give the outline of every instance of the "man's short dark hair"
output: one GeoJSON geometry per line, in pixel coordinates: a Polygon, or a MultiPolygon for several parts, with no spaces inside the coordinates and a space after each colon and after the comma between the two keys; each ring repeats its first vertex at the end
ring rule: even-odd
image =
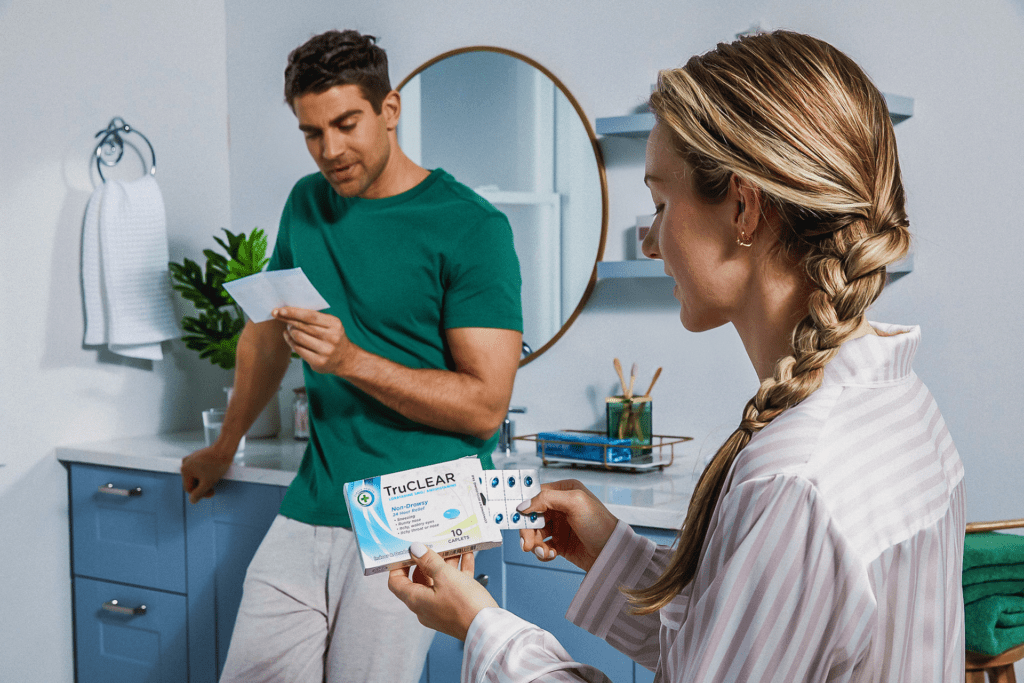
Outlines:
{"type": "Polygon", "coordinates": [[[285,100],[294,111],[294,98],[311,93],[317,94],[339,85],[358,85],[364,98],[369,101],[375,113],[380,114],[383,100],[391,90],[386,52],[377,46],[375,37],[361,34],[353,30],[338,31],[332,30],[315,36],[289,54],[285,75],[285,100]]]}

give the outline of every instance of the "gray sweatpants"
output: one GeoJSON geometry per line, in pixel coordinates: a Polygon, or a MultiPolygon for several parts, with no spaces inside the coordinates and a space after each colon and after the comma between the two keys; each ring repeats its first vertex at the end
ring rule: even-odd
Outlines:
{"type": "Polygon", "coordinates": [[[309,525],[278,515],[249,565],[244,584],[243,595],[220,683],[417,683],[435,631],[420,625],[415,615],[387,589],[387,573],[363,576],[354,534],[349,529],[309,525]]]}

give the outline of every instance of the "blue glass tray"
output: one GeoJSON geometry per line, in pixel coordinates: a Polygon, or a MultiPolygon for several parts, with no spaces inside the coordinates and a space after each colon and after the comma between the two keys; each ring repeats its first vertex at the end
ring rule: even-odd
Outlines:
{"type": "Polygon", "coordinates": [[[565,430],[513,437],[517,440],[535,442],[537,455],[542,459],[544,465],[564,465],[639,472],[661,469],[672,464],[675,453],[675,446],[692,440],[692,437],[680,436],[652,435],[652,445],[635,444],[629,439],[611,439],[599,431],[565,430]]]}
{"type": "Polygon", "coordinates": [[[632,441],[628,439],[616,439],[605,436],[578,432],[561,431],[557,432],[543,432],[536,434],[538,456],[546,456],[570,458],[588,461],[618,463],[631,460],[633,456],[632,441]]]}

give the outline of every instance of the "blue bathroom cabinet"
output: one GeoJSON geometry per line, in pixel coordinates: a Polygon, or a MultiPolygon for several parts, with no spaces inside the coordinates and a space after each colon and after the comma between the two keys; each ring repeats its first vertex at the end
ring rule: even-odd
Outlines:
{"type": "MultiPolygon", "coordinates": [[[[218,485],[216,496],[190,505],[177,474],[69,462],[73,597],[77,683],[216,683],[227,653],[247,566],[279,508],[285,487],[226,480],[218,485]]],[[[601,668],[617,683],[652,681],[654,676],[600,640],[569,623],[563,616],[585,574],[561,558],[546,564],[520,550],[517,532],[506,532],[503,546],[477,554],[475,574],[502,606],[553,633],[574,658],[601,668]]],[[[440,633],[434,639],[420,683],[457,683],[460,672],[464,643],[440,633]]],[[[638,527],[640,532],[663,544],[671,541],[674,532],[638,527]]]]}
{"type": "MultiPolygon", "coordinates": [[[[189,680],[187,630],[188,615],[184,515],[180,486],[169,475],[73,465],[70,474],[70,496],[76,665],[78,683],[145,681],[160,683],[189,680]]],[[[190,680],[214,680],[195,677],[190,680]]]]}
{"type": "Polygon", "coordinates": [[[180,475],[71,463],[69,472],[76,667],[78,683],[215,683],[224,660],[239,602],[246,567],[279,508],[284,489],[279,486],[224,481],[214,497],[191,506],[182,490],[180,475]]]}

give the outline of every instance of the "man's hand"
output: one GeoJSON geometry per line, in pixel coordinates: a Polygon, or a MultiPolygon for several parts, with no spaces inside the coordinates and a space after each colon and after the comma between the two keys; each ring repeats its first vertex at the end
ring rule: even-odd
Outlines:
{"type": "Polygon", "coordinates": [[[469,628],[476,615],[483,609],[498,606],[486,589],[473,578],[474,566],[474,555],[470,553],[461,556],[461,570],[458,566],[458,556],[442,559],[437,553],[420,543],[413,543],[410,547],[410,553],[417,565],[411,580],[408,575],[408,568],[393,569],[390,573],[388,584],[390,590],[416,614],[421,624],[464,641],[469,628]]]}
{"type": "Polygon", "coordinates": [[[223,476],[232,464],[234,453],[225,458],[222,449],[215,445],[199,450],[182,459],[181,472],[184,490],[189,494],[190,502],[194,504],[203,498],[212,497],[214,493],[214,486],[223,476]]]}
{"type": "Polygon", "coordinates": [[[283,307],[272,310],[275,319],[285,324],[284,339],[292,350],[308,363],[313,370],[319,373],[343,376],[345,366],[358,350],[349,339],[339,318],[322,312],[292,307],[283,307]]]}

